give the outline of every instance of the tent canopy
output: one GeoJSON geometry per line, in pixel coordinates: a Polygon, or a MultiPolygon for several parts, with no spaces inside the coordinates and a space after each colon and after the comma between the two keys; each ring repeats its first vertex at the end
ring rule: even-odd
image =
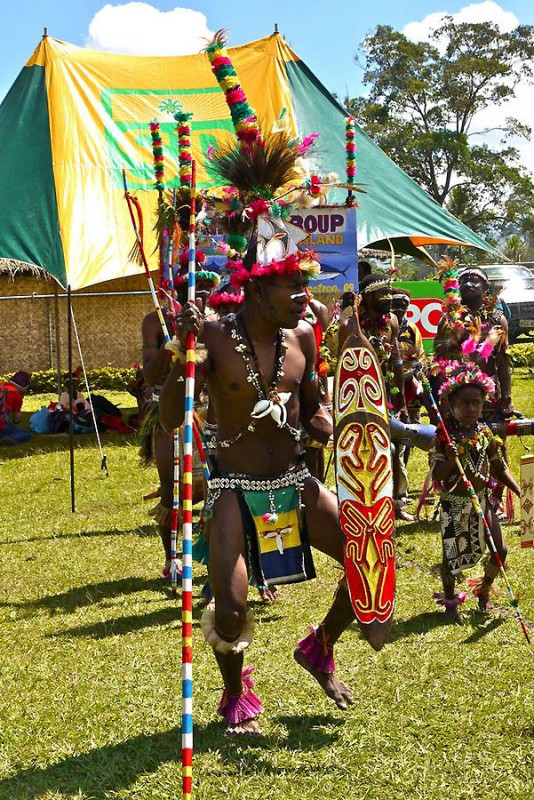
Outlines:
{"type": "MultiPolygon", "coordinates": [[[[156,269],[154,226],[156,205],[149,122],[158,118],[164,146],[166,185],[178,185],[176,126],[172,113],[177,102],[193,115],[192,130],[193,157],[197,160],[198,188],[213,186],[206,168],[208,147],[233,140],[233,129],[224,97],[216,82],[205,54],[175,57],[129,56],[98,52],[44,37],[0,106],[0,257],[45,268],[62,286],[76,289],[140,271],[128,258],[134,237],[123,193],[122,170],[126,171],[129,187],[144,207],[145,249],[156,269]]],[[[229,50],[240,80],[265,132],[283,127],[293,134],[320,133],[314,158],[316,171],[323,175],[334,170],[343,181],[345,166],[345,112],[278,33],[229,50]]],[[[398,251],[401,239],[416,246],[439,242],[472,246],[490,251],[492,247],[444,210],[382,152],[359,127],[356,131],[358,178],[368,193],[358,195],[358,248],[390,239],[398,251]]],[[[346,191],[333,190],[329,200],[343,203],[346,191]]]]}

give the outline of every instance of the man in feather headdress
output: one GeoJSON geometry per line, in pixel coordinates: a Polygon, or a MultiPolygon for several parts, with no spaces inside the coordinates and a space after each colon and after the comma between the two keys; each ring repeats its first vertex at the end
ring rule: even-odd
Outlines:
{"type": "Polygon", "coordinates": [[[508,325],[505,315],[496,306],[496,299],[491,290],[489,281],[483,271],[473,267],[463,270],[457,278],[462,306],[456,324],[452,324],[447,309],[440,319],[434,345],[434,360],[451,361],[461,359],[466,355],[483,369],[484,373],[493,378],[495,385],[495,392],[485,405],[484,414],[485,421],[492,421],[497,418],[509,418],[513,411],[511,399],[511,377],[510,364],[507,353],[508,343],[508,325]]]}
{"type": "MultiPolygon", "coordinates": [[[[200,622],[205,639],[212,647],[223,678],[224,690],[218,709],[231,735],[260,734],[257,717],[264,710],[253,691],[252,666],[243,671],[243,652],[253,639],[253,612],[247,608],[248,583],[251,573],[260,586],[304,581],[315,576],[310,544],[344,565],[344,535],[341,529],[336,496],[310,475],[303,462],[303,430],[326,447],[333,437],[332,418],[320,400],[315,338],[311,326],[302,319],[308,299],[306,288],[309,277],[320,272],[313,255],[299,251],[297,244],[307,235],[282,221],[288,216],[287,187],[300,185],[303,177],[299,164],[316,136],[312,134],[301,142],[285,129],[262,135],[226,48],[224,32],[219,31],[206,49],[215,76],[225,94],[236,133],[238,145],[220,149],[211,160],[211,171],[224,188],[227,244],[246,255],[234,270],[232,282],[245,290],[241,311],[214,322],[204,322],[195,305],[189,302],[176,319],[176,341],[171,344],[176,360],[161,392],[160,422],[170,430],[184,419],[184,348],[189,332],[193,331],[207,350],[206,381],[218,428],[211,440],[214,468],[208,484],[207,513],[211,513],[209,574],[216,606],[205,611],[200,622]]],[[[346,582],[342,579],[323,622],[300,641],[294,653],[295,660],[316,679],[325,693],[343,710],[353,702],[350,690],[336,678],[332,647],[355,617],[346,582]]],[[[359,624],[364,636],[377,651],[386,641],[380,623],[359,624]]]]}
{"type": "MultiPolygon", "coordinates": [[[[496,307],[496,298],[483,271],[473,266],[462,271],[457,278],[457,287],[461,304],[446,302],[446,308],[439,323],[434,344],[434,366],[432,370],[438,385],[444,380],[444,367],[452,361],[468,358],[480,367],[484,373],[493,379],[494,391],[485,399],[482,415],[486,423],[510,418],[513,413],[511,394],[511,373],[508,355],[508,324],[504,313],[496,307]]],[[[501,483],[494,490],[492,499],[498,509],[498,517],[505,518],[502,502],[504,488],[501,483]]],[[[456,278],[456,265],[450,257],[441,260],[442,273],[447,268],[450,280],[456,278]]]]}
{"type": "MultiPolygon", "coordinates": [[[[257,234],[233,280],[244,287],[244,302],[240,312],[215,322],[205,322],[194,305],[188,304],[176,319],[175,363],[160,395],[161,422],[168,430],[181,423],[184,415],[184,347],[188,330],[196,332],[208,353],[206,367],[209,396],[214,405],[218,428],[214,438],[215,468],[208,486],[207,508],[211,511],[209,573],[215,600],[215,610],[205,610],[201,623],[205,638],[212,647],[224,680],[224,692],[219,708],[231,735],[260,734],[257,718],[263,709],[252,689],[251,668],[243,671],[243,652],[253,639],[253,614],[246,604],[249,578],[251,571],[259,583],[291,583],[315,577],[310,544],[343,564],[344,535],[340,529],[336,496],[310,475],[303,463],[302,425],[313,438],[327,445],[333,433],[331,416],[320,402],[318,378],[315,369],[315,341],[311,326],[302,319],[307,301],[307,278],[319,268],[311,256],[298,250],[287,225],[261,214],[257,224],[257,234]]],[[[342,710],[353,702],[349,690],[334,674],[333,645],[355,617],[346,585],[342,580],[323,622],[299,642],[294,656],[342,710]]],[[[365,637],[376,650],[383,646],[373,623],[361,626],[365,637]]]]}

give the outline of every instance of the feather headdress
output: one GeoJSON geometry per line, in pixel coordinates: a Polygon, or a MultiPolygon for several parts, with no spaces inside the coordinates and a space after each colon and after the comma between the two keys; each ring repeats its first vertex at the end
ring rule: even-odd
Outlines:
{"type": "Polygon", "coordinates": [[[493,394],[495,390],[495,384],[492,378],[482,371],[474,362],[468,361],[453,361],[448,363],[445,369],[445,380],[440,389],[439,394],[440,397],[449,397],[453,392],[462,387],[473,385],[478,386],[486,394],[493,394]]]}

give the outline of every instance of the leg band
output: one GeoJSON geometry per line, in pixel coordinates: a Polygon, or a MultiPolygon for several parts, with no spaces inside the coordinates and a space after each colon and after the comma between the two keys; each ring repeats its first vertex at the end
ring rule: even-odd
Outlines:
{"type": "Polygon", "coordinates": [[[170,526],[172,519],[172,509],[166,508],[160,501],[158,504],[148,511],[149,516],[151,516],[159,525],[170,526]]]}
{"type": "Polygon", "coordinates": [[[222,638],[217,632],[215,624],[215,611],[210,608],[206,608],[201,617],[200,623],[205,640],[216,652],[224,655],[230,653],[238,654],[247,648],[253,639],[254,627],[254,614],[252,608],[247,612],[242,630],[239,636],[235,641],[229,642],[222,638]]]}
{"type": "Polygon", "coordinates": [[[333,646],[328,644],[328,639],[324,630],[324,626],[320,624],[319,628],[309,627],[310,633],[298,642],[297,647],[309,664],[320,672],[329,673],[335,672],[335,666],[333,654],[333,646]]]}
{"type": "Polygon", "coordinates": [[[458,594],[455,594],[454,598],[449,598],[443,593],[434,593],[433,597],[434,597],[436,603],[442,606],[446,609],[451,609],[456,608],[464,603],[467,597],[467,592],[462,592],[458,594]]]}

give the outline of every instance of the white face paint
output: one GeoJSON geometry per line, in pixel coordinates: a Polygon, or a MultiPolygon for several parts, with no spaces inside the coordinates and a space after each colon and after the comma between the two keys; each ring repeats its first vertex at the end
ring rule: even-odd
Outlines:
{"type": "Polygon", "coordinates": [[[299,300],[304,298],[308,298],[306,292],[298,292],[300,293],[295,293],[291,295],[290,294],[290,299],[293,300],[299,300]]]}

